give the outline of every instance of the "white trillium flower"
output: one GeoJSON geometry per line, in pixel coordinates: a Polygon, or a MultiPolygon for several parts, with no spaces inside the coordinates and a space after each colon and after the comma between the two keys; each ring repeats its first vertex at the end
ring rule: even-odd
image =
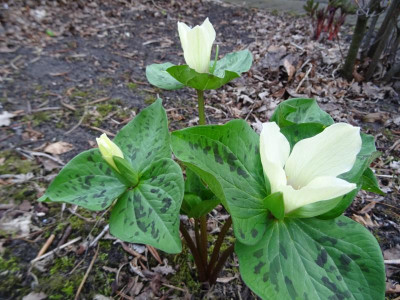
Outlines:
{"type": "Polygon", "coordinates": [[[337,176],[351,170],[362,145],[360,134],[360,128],[344,123],[337,123],[328,127],[322,132],[310,138],[304,139],[295,144],[290,153],[290,144],[275,122],[263,123],[263,127],[260,137],[260,154],[265,176],[269,179],[271,189],[271,193],[282,192],[285,206],[285,214],[305,205],[320,201],[333,199],[349,192],[356,188],[356,184],[337,178],[337,176]]]}
{"type": "Polygon", "coordinates": [[[103,159],[111,166],[116,170],[119,172],[119,171],[114,162],[112,157],[114,156],[122,158],[124,158],[123,154],[119,147],[113,142],[109,139],[105,133],[104,133],[99,137],[101,138],[96,138],[97,143],[101,154],[102,154],[103,159]]]}
{"type": "Polygon", "coordinates": [[[184,23],[178,21],[178,31],[184,55],[185,60],[188,66],[194,70],[199,73],[209,73],[211,51],[216,35],[216,33],[213,27],[208,18],[201,24],[203,25],[198,25],[193,28],[191,28],[184,23]]]}

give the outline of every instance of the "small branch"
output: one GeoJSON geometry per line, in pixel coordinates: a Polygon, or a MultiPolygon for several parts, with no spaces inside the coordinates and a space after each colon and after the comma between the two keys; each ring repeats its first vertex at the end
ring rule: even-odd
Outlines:
{"type": "Polygon", "coordinates": [[[387,264],[394,264],[399,265],[400,263],[400,259],[396,259],[392,260],[384,260],[384,263],[387,264]]]}
{"type": "Polygon", "coordinates": [[[90,272],[93,267],[94,263],[97,258],[99,250],[99,246],[101,245],[98,245],[94,256],[83,278],[77,291],[74,299],[77,300],[79,299],[79,296],[82,290],[85,283],[90,272]]]}
{"type": "Polygon", "coordinates": [[[55,237],[55,235],[53,234],[47,239],[46,243],[43,246],[38,253],[36,257],[37,258],[43,255],[47,250],[53,241],[55,237]]]}
{"type": "Polygon", "coordinates": [[[192,239],[184,226],[183,222],[181,220],[180,226],[180,230],[185,241],[188,247],[192,254],[198,271],[199,277],[199,281],[204,282],[206,277],[206,273],[199,254],[195,245],[192,239]]]}
{"type": "Polygon", "coordinates": [[[40,260],[49,256],[57,251],[62,249],[72,244],[73,244],[81,239],[81,236],[70,241],[65,244],[60,246],[49,252],[43,255],[32,260],[31,263],[32,264],[40,260]]]}
{"type": "Polygon", "coordinates": [[[208,266],[208,274],[210,275],[217,261],[222,244],[225,237],[228,231],[232,224],[232,220],[230,216],[226,221],[221,230],[219,234],[213,250],[209,265],[208,266]]]}
{"type": "Polygon", "coordinates": [[[225,263],[228,258],[234,251],[234,245],[232,245],[224,251],[221,256],[217,264],[209,278],[209,282],[211,286],[212,285],[215,284],[218,275],[221,270],[225,264],[225,263]]]}

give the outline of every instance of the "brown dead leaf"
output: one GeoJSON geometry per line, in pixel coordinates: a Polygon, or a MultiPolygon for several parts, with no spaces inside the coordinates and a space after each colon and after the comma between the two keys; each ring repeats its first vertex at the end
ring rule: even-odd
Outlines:
{"type": "Polygon", "coordinates": [[[293,77],[293,74],[294,76],[296,70],[295,68],[290,61],[286,58],[283,60],[283,64],[285,68],[288,75],[288,82],[290,82],[293,77]]]}
{"type": "Polygon", "coordinates": [[[352,219],[366,227],[374,228],[375,227],[379,227],[379,225],[375,220],[374,222],[368,214],[365,214],[364,216],[353,214],[352,219]]]}
{"type": "Polygon", "coordinates": [[[74,146],[66,142],[60,141],[58,142],[56,142],[49,145],[44,149],[44,151],[51,154],[55,154],[57,155],[65,153],[70,151],[75,148],[74,147],[74,146]]]}

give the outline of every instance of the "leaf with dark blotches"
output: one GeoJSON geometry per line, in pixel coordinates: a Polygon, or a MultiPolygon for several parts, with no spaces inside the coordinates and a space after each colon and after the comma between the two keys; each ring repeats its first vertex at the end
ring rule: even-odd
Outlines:
{"type": "Polygon", "coordinates": [[[305,219],[291,219],[286,218],[282,221],[274,221],[270,222],[263,238],[255,245],[251,246],[236,242],[235,251],[239,258],[240,272],[245,283],[258,295],[264,299],[310,299],[336,299],[383,300],[385,295],[385,272],[381,250],[375,238],[361,225],[346,217],[342,216],[335,219],[321,220],[315,218],[305,219]]]}
{"type": "Polygon", "coordinates": [[[102,157],[98,149],[93,149],[81,153],[72,159],[61,171],[50,185],[43,197],[55,202],[64,202],[81,206],[90,210],[102,210],[107,208],[119,196],[126,190],[127,186],[122,183],[118,178],[117,174],[109,166],[102,157]]]}
{"type": "Polygon", "coordinates": [[[171,143],[174,154],[190,169],[200,176],[228,210],[232,216],[236,236],[242,243],[255,244],[262,236],[268,221],[267,212],[263,204],[263,200],[269,193],[264,177],[259,152],[259,137],[244,120],[233,120],[224,125],[200,126],[172,132],[171,143]]]}
{"type": "Polygon", "coordinates": [[[121,129],[114,139],[113,142],[118,145],[124,154],[124,156],[131,164],[134,170],[140,173],[143,170],[151,163],[162,158],[171,158],[170,142],[166,112],[162,106],[162,102],[159,98],[155,103],[144,109],[131,121],[126,126],[121,129]]]}
{"type": "Polygon", "coordinates": [[[182,173],[179,165],[170,159],[163,159],[153,163],[144,170],[141,176],[139,184],[122,195],[112,210],[110,221],[110,232],[119,239],[130,242],[148,244],[169,253],[179,253],[181,250],[181,242],[179,234],[179,211],[181,206],[184,190],[182,173]]]}

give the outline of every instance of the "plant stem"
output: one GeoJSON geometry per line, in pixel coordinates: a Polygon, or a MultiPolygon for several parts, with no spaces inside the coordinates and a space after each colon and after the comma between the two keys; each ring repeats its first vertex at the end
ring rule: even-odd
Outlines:
{"type": "Polygon", "coordinates": [[[206,267],[206,274],[208,274],[208,269],[207,254],[208,250],[207,231],[207,219],[206,215],[200,218],[200,235],[201,239],[200,244],[200,254],[206,267]]]}
{"type": "Polygon", "coordinates": [[[202,262],[201,258],[197,249],[192,239],[184,226],[183,222],[181,220],[180,225],[180,230],[185,241],[188,247],[192,254],[198,271],[199,277],[199,281],[204,282],[206,279],[205,265],[202,262]]]}
{"type": "Polygon", "coordinates": [[[230,227],[231,227],[232,221],[231,217],[229,217],[221,229],[214,247],[210,261],[210,262],[207,269],[208,276],[210,276],[210,275],[213,270],[214,266],[217,261],[222,243],[230,227]]]}
{"type": "Polygon", "coordinates": [[[224,251],[221,256],[217,264],[209,277],[209,281],[210,285],[211,285],[215,284],[218,275],[221,270],[225,264],[225,263],[228,258],[234,251],[234,245],[232,245],[224,251]]]}
{"type": "Polygon", "coordinates": [[[199,125],[204,125],[206,124],[205,119],[204,100],[204,91],[200,90],[195,90],[197,91],[198,101],[198,105],[199,121],[199,125]]]}

